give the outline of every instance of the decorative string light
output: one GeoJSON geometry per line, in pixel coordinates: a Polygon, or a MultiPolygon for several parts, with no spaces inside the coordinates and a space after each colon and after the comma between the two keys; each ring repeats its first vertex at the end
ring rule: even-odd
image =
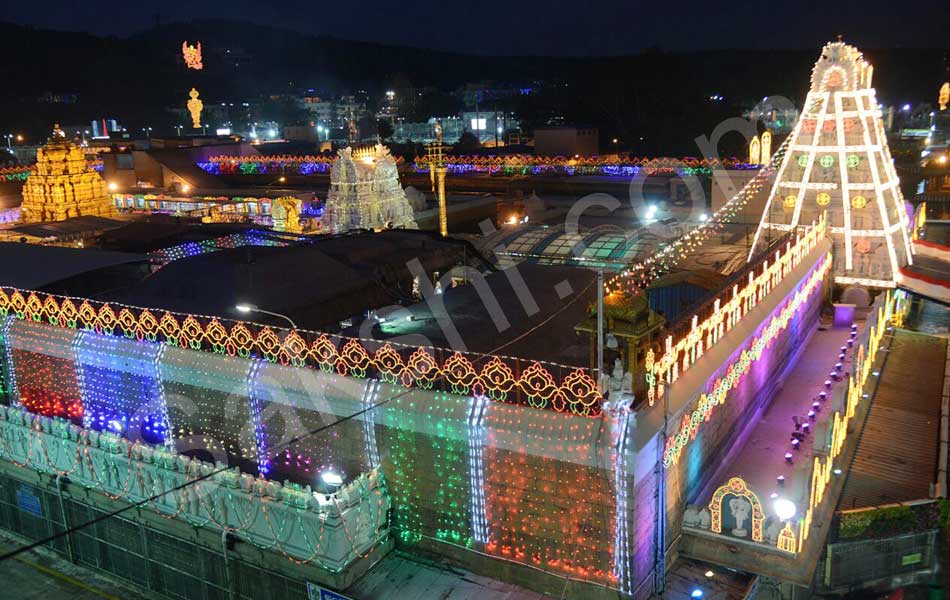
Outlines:
{"type": "Polygon", "coordinates": [[[162,341],[170,345],[245,358],[253,354],[271,362],[321,369],[361,378],[372,376],[407,387],[438,388],[458,394],[484,394],[496,402],[516,402],[533,407],[593,417],[600,415],[602,397],[592,377],[583,369],[535,361],[525,368],[518,359],[385,343],[373,353],[359,339],[299,330],[286,331],[250,323],[229,321],[213,317],[162,312],[160,318],[148,309],[0,287],[0,316],[12,314],[21,319],[44,320],[58,327],[87,329],[110,335],[122,335],[139,340],[162,341]]]}
{"type": "Polygon", "coordinates": [[[784,306],[774,312],[759,336],[753,339],[746,350],[742,351],[738,359],[728,366],[725,377],[716,379],[711,386],[711,391],[701,395],[694,410],[684,414],[677,433],[668,437],[664,453],[664,467],[669,468],[677,463],[684,449],[697,435],[703,423],[709,420],[715,407],[724,403],[729,392],[737,387],[741,379],[762,356],[765,350],[779,334],[787,328],[793,316],[805,303],[810,301],[831,268],[832,260],[830,253],[825,253],[799,286],[796,291],[784,306]]]}
{"type": "MultiPolygon", "coordinates": [[[[621,161],[611,157],[547,157],[531,155],[507,155],[503,156],[445,156],[445,165],[449,172],[456,174],[486,173],[504,175],[528,175],[609,176],[626,177],[662,175],[707,175],[718,169],[757,169],[759,164],[747,163],[736,159],[674,158],[665,157],[657,158],[633,158],[621,161]]],[[[418,173],[428,173],[428,157],[416,158],[413,168],[418,173]]]]}
{"type": "Polygon", "coordinates": [[[762,167],[759,171],[737,194],[715,212],[702,224],[663,248],[646,260],[632,264],[627,268],[605,281],[605,291],[608,295],[613,292],[626,290],[636,294],[642,293],[655,279],[667,273],[715,235],[741,211],[752,197],[759,193],[774,177],[778,165],[782,163],[788,147],[787,139],[776,151],[770,163],[762,167]]]}
{"type": "MultiPolygon", "coordinates": [[[[808,509],[800,520],[797,552],[801,552],[802,547],[810,532],[814,510],[822,503],[833,473],[841,473],[843,467],[838,459],[842,454],[852,420],[857,416],[858,409],[869,397],[867,391],[871,375],[886,332],[893,326],[900,326],[909,305],[906,292],[888,290],[871,323],[866,330],[866,344],[860,344],[852,362],[843,409],[834,412],[830,420],[830,444],[827,454],[815,456],[809,477],[810,487],[808,509]]],[[[856,337],[853,330],[852,339],[856,337]]]]}
{"type": "Polygon", "coordinates": [[[659,357],[651,347],[648,351],[645,367],[648,399],[651,406],[663,392],[662,387],[673,382],[705,353],[709,351],[725,333],[729,331],[777,285],[786,278],[815,247],[825,232],[825,222],[822,218],[793,241],[788,241],[784,249],[776,254],[771,262],[766,260],[748,272],[748,282],[741,287],[737,282],[730,290],[724,290],[711,306],[711,311],[701,322],[699,313],[693,316],[689,329],[683,330],[675,341],[673,334],[667,336],[664,349],[659,357]],[[755,273],[760,267],[762,272],[755,273]]]}
{"type": "Polygon", "coordinates": [[[216,252],[222,250],[250,246],[273,247],[284,247],[298,243],[306,239],[302,236],[293,236],[285,234],[276,235],[272,232],[251,230],[247,232],[234,234],[197,242],[189,242],[153,251],[148,254],[154,270],[158,270],[170,263],[184,258],[216,252]]]}
{"type": "Polygon", "coordinates": [[[255,479],[227,470],[214,474],[210,480],[198,481],[212,466],[196,460],[180,457],[125,440],[109,433],[95,434],[65,422],[26,413],[21,408],[0,406],[0,445],[4,458],[21,467],[68,476],[77,484],[97,490],[108,498],[151,506],[158,516],[167,519],[184,519],[198,527],[212,526],[232,533],[258,549],[278,552],[296,564],[313,564],[331,573],[342,572],[348,563],[366,556],[383,537],[389,504],[384,481],[377,470],[360,475],[333,495],[316,498],[308,487],[255,479]],[[183,492],[163,494],[150,498],[154,490],[178,487],[183,492]],[[346,558],[340,559],[341,542],[350,546],[346,558]],[[327,524],[336,519],[342,527],[342,533],[327,524]],[[24,444],[10,442],[21,439],[24,444]]]}

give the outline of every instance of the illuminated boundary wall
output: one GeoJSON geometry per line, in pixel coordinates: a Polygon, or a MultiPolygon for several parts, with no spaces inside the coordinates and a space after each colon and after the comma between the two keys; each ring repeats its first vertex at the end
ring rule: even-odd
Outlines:
{"type": "MultiPolygon", "coordinates": [[[[10,317],[0,320],[0,387],[12,412],[27,410],[56,419],[55,426],[118,445],[113,462],[105,471],[123,474],[115,483],[89,481],[106,495],[138,500],[142,483],[125,475],[132,467],[119,460],[130,452],[161,451],[237,466],[249,477],[260,475],[288,486],[316,484],[322,471],[331,468],[349,481],[381,469],[391,506],[389,528],[398,544],[446,555],[473,569],[539,589],[561,591],[570,579],[569,596],[584,597],[625,586],[634,542],[626,537],[634,511],[625,507],[618,520],[618,447],[626,416],[595,418],[490,400],[487,396],[460,395],[377,380],[186,349],[159,342],[123,338],[10,317]],[[342,422],[337,422],[378,404],[376,408],[342,422]]],[[[62,453],[61,460],[76,455],[58,442],[32,451],[35,457],[62,453]]],[[[287,551],[294,560],[308,560],[308,555],[287,551]]],[[[277,532],[290,525],[285,520],[275,519],[277,532]]],[[[211,516],[198,503],[197,514],[211,516]]]]}
{"type": "MultiPolygon", "coordinates": [[[[657,399],[655,405],[638,414],[637,429],[632,438],[632,455],[626,460],[633,470],[635,483],[630,494],[639,508],[646,503],[643,499],[655,491],[664,497],[664,519],[653,541],[662,545],[666,566],[675,561],[684,508],[708,483],[718,464],[735,444],[741,443],[740,435],[759,406],[769,401],[783,372],[797,361],[798,353],[817,324],[832,262],[830,241],[823,237],[781,281],[744,316],[741,322],[728,331],[665,391],[665,396],[657,399]],[[662,467],[664,478],[658,482],[656,475],[662,467]],[[663,417],[668,408],[668,421],[663,417]]],[[[636,556],[632,563],[640,566],[649,556],[636,556]]]]}
{"type": "MultiPolygon", "coordinates": [[[[677,175],[709,174],[715,169],[756,169],[760,165],[747,163],[735,158],[707,160],[703,158],[685,157],[681,158],[659,157],[648,157],[620,160],[615,157],[595,157],[573,158],[560,156],[554,157],[540,157],[533,155],[511,155],[500,157],[460,156],[446,156],[446,166],[452,174],[484,173],[514,175],[596,175],[600,176],[677,175]]],[[[287,155],[263,156],[214,156],[204,162],[197,162],[198,167],[214,175],[245,175],[284,174],[305,176],[329,173],[336,156],[287,155]]],[[[429,173],[428,158],[419,157],[410,167],[418,173],[429,173]]],[[[396,164],[404,165],[400,157],[396,164]]]]}
{"type": "Polygon", "coordinates": [[[321,471],[332,468],[350,480],[377,467],[383,472],[392,505],[389,527],[398,544],[449,556],[472,570],[537,589],[574,597],[616,597],[616,589],[639,598],[652,594],[657,541],[666,539],[656,515],[667,512],[673,540],[687,491],[699,485],[703,471],[734,432],[758,389],[784,363],[815,317],[820,297],[813,275],[828,258],[829,243],[822,241],[668,390],[676,405],[668,429],[675,437],[681,415],[694,413],[702,392],[714,385],[765,328],[772,332],[764,358],[746,359],[751,374],[741,375],[728,400],[696,421],[702,425],[663,481],[657,481],[657,466],[663,464],[662,401],[638,414],[598,409],[598,419],[568,408],[578,398],[564,397],[564,410],[541,409],[517,401],[515,395],[493,397],[406,386],[403,381],[345,376],[332,369],[303,369],[254,358],[192,350],[162,342],[112,336],[18,318],[27,311],[6,317],[0,330],[0,383],[8,402],[94,430],[110,431],[187,455],[237,465],[246,473],[303,484],[316,482],[321,471]],[[768,319],[811,282],[792,319],[780,327],[768,319]],[[297,441],[297,435],[327,427],[297,441]]]}

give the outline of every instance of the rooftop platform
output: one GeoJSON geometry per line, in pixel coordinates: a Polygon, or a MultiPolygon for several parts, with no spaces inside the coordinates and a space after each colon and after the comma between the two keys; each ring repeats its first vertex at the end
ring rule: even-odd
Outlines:
{"type": "MultiPolygon", "coordinates": [[[[412,277],[408,265],[417,259],[427,277],[434,271],[443,273],[457,264],[485,265],[468,244],[424,232],[404,230],[392,230],[374,234],[361,232],[344,235],[314,237],[313,242],[283,247],[250,245],[176,260],[130,289],[108,294],[108,300],[144,307],[233,318],[235,303],[246,302],[290,316],[300,328],[331,330],[338,328],[340,320],[359,316],[367,310],[398,303],[411,298],[412,277]]],[[[284,325],[284,321],[255,314],[253,319],[265,323],[284,325]]]]}
{"type": "Polygon", "coordinates": [[[517,585],[478,575],[463,569],[441,562],[429,561],[397,551],[390,554],[378,563],[364,576],[344,592],[350,597],[365,600],[385,600],[391,598],[423,599],[434,598],[457,600],[479,600],[485,598],[504,600],[540,600],[551,596],[528,590],[517,585]]]}
{"type": "MultiPolygon", "coordinates": [[[[807,503],[809,488],[808,473],[814,456],[813,435],[809,435],[795,448],[791,433],[796,431],[794,418],[808,424],[808,429],[824,431],[832,414],[827,400],[812,420],[807,416],[820,392],[824,392],[831,399],[834,387],[847,385],[846,381],[832,381],[832,389],[827,389],[824,384],[837,362],[841,347],[849,338],[850,329],[821,327],[816,330],[805,348],[801,350],[798,362],[784,377],[782,388],[749,430],[743,433],[739,449],[725,461],[719,471],[724,476],[712,479],[710,484],[696,499],[697,504],[707,505],[714,491],[727,477],[739,476],[766,501],[771,493],[792,500],[798,507],[807,503]],[[776,482],[779,476],[785,477],[785,483],[781,486],[776,482]],[[789,461],[784,457],[791,452],[789,461]]],[[[842,372],[849,372],[854,352],[851,348],[842,364],[842,372]]]]}
{"type": "MultiPolygon", "coordinates": [[[[800,357],[786,372],[776,376],[783,387],[752,416],[721,464],[693,501],[694,506],[709,507],[704,521],[684,524],[683,555],[747,570],[810,587],[850,470],[857,453],[858,439],[879,393],[896,397],[883,405],[896,403],[908,393],[900,378],[909,371],[909,356],[891,363],[892,350],[902,344],[890,319],[902,316],[905,296],[899,293],[879,296],[867,321],[854,328],[835,328],[823,323],[800,348],[800,357]]],[[[932,465],[925,475],[911,479],[917,483],[935,477],[932,465]]],[[[914,372],[919,379],[930,378],[930,372],[917,367],[914,372]]],[[[899,434],[888,432],[896,447],[899,434]]],[[[942,386],[942,377],[933,376],[942,386]]]]}

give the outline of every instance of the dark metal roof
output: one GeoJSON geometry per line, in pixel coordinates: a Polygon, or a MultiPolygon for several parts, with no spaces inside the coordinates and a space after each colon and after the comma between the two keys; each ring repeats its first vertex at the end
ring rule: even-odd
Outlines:
{"type": "Polygon", "coordinates": [[[843,510],[930,498],[930,485],[936,480],[938,437],[947,343],[947,339],[903,330],[896,330],[872,403],[838,507],[843,510]]]}
{"type": "MultiPolygon", "coordinates": [[[[239,303],[252,303],[264,309],[289,315],[300,328],[327,329],[342,320],[370,309],[411,300],[411,277],[407,264],[417,258],[427,273],[446,270],[458,263],[476,264],[481,259],[466,243],[444,239],[428,232],[392,230],[378,233],[361,232],[338,236],[319,236],[292,246],[280,247],[247,246],[184,258],[170,263],[132,289],[113,295],[112,299],[133,305],[230,318],[236,317],[234,306],[239,303]]],[[[253,320],[270,323],[267,316],[254,315],[253,320]]]]}
{"type": "Polygon", "coordinates": [[[53,283],[78,275],[117,265],[149,261],[146,255],[54,246],[45,246],[21,243],[0,243],[0,285],[16,287],[23,289],[38,289],[53,283]]]}
{"type": "Polygon", "coordinates": [[[94,216],[80,216],[61,221],[26,224],[17,226],[8,230],[39,238],[53,237],[58,239],[73,236],[116,229],[125,225],[120,221],[94,216]]]}
{"type": "Polygon", "coordinates": [[[422,301],[407,307],[381,324],[366,328],[358,323],[343,333],[365,337],[371,335],[372,339],[490,354],[497,354],[585,367],[589,361],[590,344],[589,337],[575,333],[574,326],[587,315],[590,304],[596,301],[596,273],[592,270],[556,265],[539,265],[524,263],[507,271],[491,272],[484,281],[447,289],[432,302],[422,301]],[[451,326],[447,326],[446,317],[451,320],[451,326]]]}

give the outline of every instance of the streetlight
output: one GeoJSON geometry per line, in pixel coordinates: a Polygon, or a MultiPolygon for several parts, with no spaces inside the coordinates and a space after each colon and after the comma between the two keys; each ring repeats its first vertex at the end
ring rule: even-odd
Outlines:
{"type": "Polygon", "coordinates": [[[277,183],[281,183],[282,184],[286,182],[286,177],[282,175],[276,179],[267,184],[264,189],[265,195],[269,188],[271,187],[275,184],[277,183]]]}
{"type": "Polygon", "coordinates": [[[293,329],[297,329],[296,325],[291,318],[286,315],[279,313],[262,309],[252,304],[243,303],[235,305],[235,309],[239,312],[247,314],[254,312],[269,315],[285,319],[290,324],[293,329]]]}

